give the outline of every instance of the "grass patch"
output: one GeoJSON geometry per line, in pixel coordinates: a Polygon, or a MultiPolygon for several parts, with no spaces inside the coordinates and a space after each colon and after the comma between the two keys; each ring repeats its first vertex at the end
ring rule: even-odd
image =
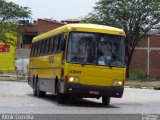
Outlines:
{"type": "Polygon", "coordinates": [[[145,72],[144,72],[141,70],[137,70],[133,72],[129,75],[129,79],[135,81],[146,81],[147,80],[147,76],[146,76],[145,72]]]}
{"type": "Polygon", "coordinates": [[[16,81],[17,79],[17,77],[0,77],[0,81],[16,81]]]}
{"type": "Polygon", "coordinates": [[[17,75],[11,75],[13,76],[8,77],[10,76],[2,76],[0,77],[0,81],[27,81],[28,80],[28,76],[26,76],[22,78],[18,78],[17,75]]]}
{"type": "Polygon", "coordinates": [[[133,81],[129,80],[125,82],[125,86],[128,86],[132,88],[147,88],[151,89],[160,90],[160,81],[133,81]]]}

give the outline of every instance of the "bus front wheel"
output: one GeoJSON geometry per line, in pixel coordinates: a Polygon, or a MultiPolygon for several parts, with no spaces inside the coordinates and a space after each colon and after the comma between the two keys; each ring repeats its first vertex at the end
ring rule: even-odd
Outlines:
{"type": "Polygon", "coordinates": [[[59,83],[56,88],[58,89],[56,89],[57,95],[57,99],[58,103],[63,104],[65,103],[66,99],[66,95],[59,92],[59,83]]]}
{"type": "Polygon", "coordinates": [[[110,103],[110,97],[106,96],[102,96],[102,101],[103,105],[109,105],[110,103]]]}

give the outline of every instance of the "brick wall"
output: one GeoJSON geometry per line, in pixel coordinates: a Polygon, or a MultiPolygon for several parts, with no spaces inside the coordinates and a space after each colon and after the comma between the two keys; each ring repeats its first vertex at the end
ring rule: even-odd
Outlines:
{"type": "Polygon", "coordinates": [[[62,23],[57,21],[46,20],[44,19],[38,19],[38,20],[35,24],[27,25],[23,25],[21,26],[20,31],[22,33],[43,33],[59,27],[65,24],[62,23]]]}
{"type": "Polygon", "coordinates": [[[146,60],[147,56],[147,52],[144,50],[135,50],[133,55],[130,68],[130,72],[133,72],[137,70],[141,70],[145,72],[147,75],[147,58],[146,60]]]}
{"type": "Polygon", "coordinates": [[[31,44],[24,45],[26,44],[22,44],[23,42],[23,36],[26,35],[31,36],[33,37],[43,33],[57,28],[64,25],[65,24],[57,21],[56,21],[45,19],[38,19],[38,21],[37,22],[33,24],[21,25],[19,31],[19,33],[17,37],[17,48],[20,49],[18,48],[23,48],[28,49],[28,46],[31,44]]]}
{"type": "Polygon", "coordinates": [[[160,76],[160,50],[154,50],[153,52],[153,49],[150,53],[150,77],[153,78],[159,78],[160,76]]]}
{"type": "Polygon", "coordinates": [[[137,70],[141,70],[145,72],[145,74],[149,76],[152,79],[156,79],[160,77],[160,35],[153,35],[148,37],[147,37],[141,41],[137,47],[136,48],[133,55],[132,62],[131,60],[130,73],[131,73],[137,70]]]}
{"type": "Polygon", "coordinates": [[[150,43],[150,47],[156,47],[160,48],[160,36],[158,35],[154,35],[156,36],[152,36],[151,39],[150,43]]]}

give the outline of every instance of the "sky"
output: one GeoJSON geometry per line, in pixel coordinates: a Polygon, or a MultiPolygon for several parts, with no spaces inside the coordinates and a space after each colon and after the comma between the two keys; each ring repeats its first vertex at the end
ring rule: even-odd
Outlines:
{"type": "Polygon", "coordinates": [[[9,2],[11,1],[24,7],[29,7],[32,12],[32,17],[33,19],[44,18],[51,18],[57,20],[73,19],[75,19],[86,16],[88,13],[93,11],[93,7],[95,6],[95,2],[99,1],[97,0],[6,0],[9,2]]]}

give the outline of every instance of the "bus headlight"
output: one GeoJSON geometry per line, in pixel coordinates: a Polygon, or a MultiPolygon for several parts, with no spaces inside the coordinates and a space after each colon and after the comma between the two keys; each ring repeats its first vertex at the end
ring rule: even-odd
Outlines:
{"type": "Polygon", "coordinates": [[[69,82],[73,82],[74,81],[74,77],[70,77],[69,80],[69,82]]]}
{"type": "Polygon", "coordinates": [[[121,87],[122,83],[121,80],[120,82],[119,80],[118,85],[120,85],[121,87]]]}
{"type": "Polygon", "coordinates": [[[117,81],[113,81],[113,85],[116,86],[117,85],[117,81]]]}
{"type": "Polygon", "coordinates": [[[70,77],[68,81],[68,82],[73,83],[79,83],[79,77],[70,77]]]}

